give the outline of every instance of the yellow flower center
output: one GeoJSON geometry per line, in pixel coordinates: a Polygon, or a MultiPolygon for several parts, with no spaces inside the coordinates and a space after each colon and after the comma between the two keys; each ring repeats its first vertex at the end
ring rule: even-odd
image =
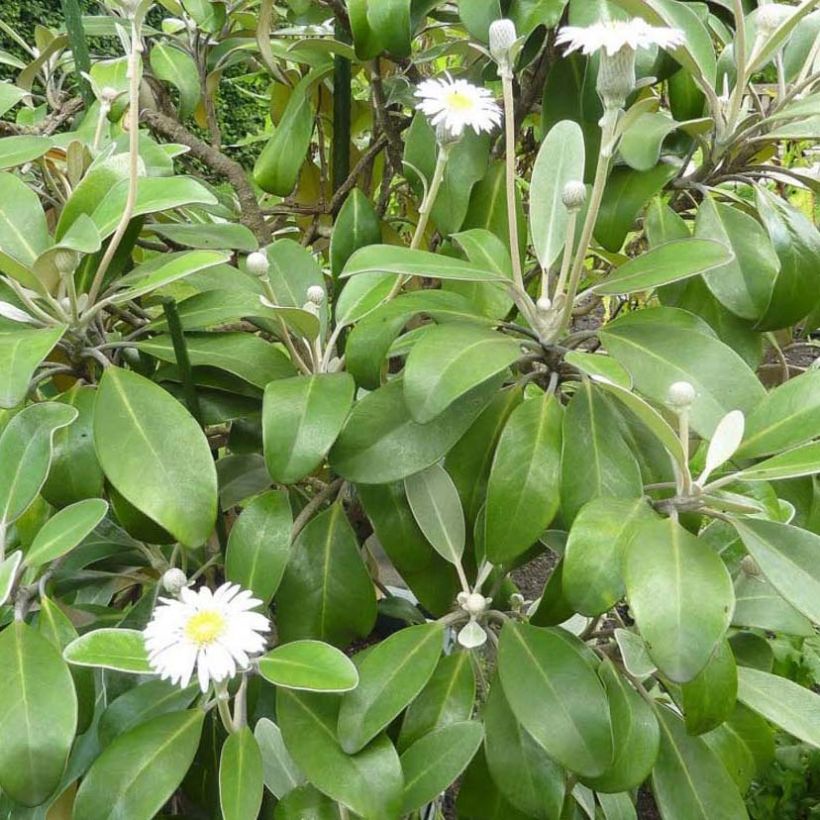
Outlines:
{"type": "Polygon", "coordinates": [[[450,108],[457,111],[468,111],[474,109],[474,101],[470,96],[458,91],[453,91],[449,93],[447,101],[450,108]]]}
{"type": "Polygon", "coordinates": [[[201,647],[211,644],[217,640],[223,633],[226,625],[223,615],[215,610],[204,610],[191,617],[187,622],[184,629],[186,637],[201,647]]]}

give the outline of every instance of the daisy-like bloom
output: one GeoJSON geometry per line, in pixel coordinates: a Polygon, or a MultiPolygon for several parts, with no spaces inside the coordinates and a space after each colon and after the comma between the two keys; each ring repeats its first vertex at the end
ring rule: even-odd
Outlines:
{"type": "Polygon", "coordinates": [[[263,603],[237,584],[225,583],[214,592],[204,586],[195,591],[184,587],[179,590],[180,600],[161,598],[144,633],[145,643],[151,666],[161,677],[185,688],[189,683],[195,671],[202,692],[206,692],[211,682],[221,683],[234,676],[238,670],[249,667],[250,657],[265,650],[264,634],[270,631],[270,622],[261,613],[251,611],[263,603]]]}
{"type": "Polygon", "coordinates": [[[600,51],[601,57],[597,85],[597,91],[607,109],[622,108],[628,96],[635,87],[635,56],[638,49],[656,46],[669,49],[683,44],[685,40],[683,33],[677,29],[651,26],[639,17],[626,21],[610,21],[600,22],[588,27],[565,27],[558,33],[556,44],[567,45],[566,54],[579,51],[587,55],[600,51]]]}
{"type": "Polygon", "coordinates": [[[448,76],[446,80],[440,78],[423,81],[416,89],[415,96],[421,100],[416,107],[427,116],[434,127],[441,125],[454,137],[460,137],[466,128],[470,127],[478,134],[491,131],[501,123],[501,110],[489,90],[471,84],[463,80],[453,80],[448,76]]]}

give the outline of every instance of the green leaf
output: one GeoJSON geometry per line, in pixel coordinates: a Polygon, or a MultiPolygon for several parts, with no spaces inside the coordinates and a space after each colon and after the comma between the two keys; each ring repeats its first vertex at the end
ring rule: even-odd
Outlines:
{"type": "Polygon", "coordinates": [[[435,622],[402,629],[371,649],[359,667],[359,686],[342,697],[338,721],[338,737],[345,752],[353,754],[361,750],[399,714],[420,692],[432,675],[443,649],[443,627],[435,622]]]}
{"type": "Polygon", "coordinates": [[[464,516],[458,492],[447,471],[440,464],[434,464],[424,470],[405,479],[404,484],[406,496],[414,517],[426,539],[441,556],[451,564],[459,566],[466,542],[466,533],[464,516]]]}
{"type": "Polygon", "coordinates": [[[599,666],[599,675],[604,685],[608,698],[613,730],[614,758],[603,774],[595,778],[584,780],[585,784],[599,792],[610,793],[624,792],[636,788],[646,780],[657,759],[660,736],[658,723],[652,709],[638,692],[616,669],[612,661],[607,659],[599,666]]]}
{"type": "Polygon", "coordinates": [[[16,330],[0,333],[0,408],[13,408],[25,399],[29,385],[37,367],[50,352],[66,331],[65,325],[51,328],[16,330]]]}
{"type": "Polygon", "coordinates": [[[225,578],[253,591],[254,595],[268,605],[278,588],[291,553],[291,530],[293,521],[288,495],[278,491],[269,491],[253,499],[240,515],[231,529],[225,557],[225,578]]]}
{"type": "Polygon", "coordinates": [[[626,671],[639,679],[643,679],[654,673],[658,669],[647,652],[645,642],[636,632],[620,628],[615,630],[615,637],[626,671]]]}
{"type": "Polygon", "coordinates": [[[806,637],[811,637],[815,632],[810,620],[804,616],[782,597],[766,579],[742,573],[735,582],[735,590],[736,604],[732,622],[733,626],[742,626],[806,637]]]}
{"type": "Polygon", "coordinates": [[[403,780],[399,759],[390,741],[382,735],[357,754],[349,755],[344,752],[336,739],[336,728],[339,700],[333,696],[279,689],[277,696],[277,713],[284,740],[296,763],[305,773],[313,785],[366,820],[382,820],[400,815],[403,780]]]}
{"type": "Polygon", "coordinates": [[[368,5],[367,12],[367,19],[372,32],[383,49],[398,57],[408,57],[411,50],[411,26],[410,22],[411,4],[410,0],[379,0],[375,2],[371,0],[368,5]]]}
{"type": "Polygon", "coordinates": [[[406,406],[402,379],[394,379],[357,402],[330,454],[330,464],[336,472],[352,482],[366,484],[381,484],[399,480],[425,469],[442,458],[468,428],[486,405],[499,386],[500,378],[495,378],[477,387],[456,401],[440,415],[426,424],[419,424],[412,419],[406,406]]]}
{"type": "Polygon", "coordinates": [[[0,606],[4,605],[9,598],[17,578],[17,573],[22,561],[23,555],[22,551],[18,550],[5,557],[0,564],[0,606]]]}
{"type": "Polygon", "coordinates": [[[310,521],[300,533],[293,546],[292,553],[276,597],[278,625],[282,641],[310,638],[344,646],[357,637],[364,638],[372,629],[376,616],[375,592],[368,573],[362,561],[356,536],[347,520],[342,503],[336,503],[310,521]]]}
{"type": "Polygon", "coordinates": [[[191,224],[179,223],[151,223],[150,231],[177,244],[191,248],[219,250],[229,248],[249,253],[258,249],[258,243],[253,233],[245,225],[226,222],[204,222],[191,224]]]}
{"type": "Polygon", "coordinates": [[[355,252],[350,258],[345,266],[341,275],[345,278],[366,273],[389,273],[402,276],[416,276],[464,281],[485,281],[489,282],[506,281],[505,277],[462,260],[425,251],[390,245],[371,245],[355,252]]]}
{"type": "Polygon", "coordinates": [[[820,623],[820,566],[817,559],[820,549],[820,536],[801,528],[768,520],[751,518],[733,518],[732,522],[741,537],[746,548],[758,564],[765,577],[786,600],[816,624],[820,623]]]}
{"type": "Polygon", "coordinates": [[[563,558],[562,587],[564,595],[575,611],[590,616],[601,615],[624,597],[625,589],[621,568],[623,555],[638,522],[655,518],[643,497],[629,500],[603,497],[594,499],[581,508],[571,527],[563,558]]]}
{"type": "Polygon", "coordinates": [[[110,366],[105,372],[99,385],[94,417],[94,440],[100,463],[108,479],[125,498],[141,512],[174,535],[183,545],[191,547],[201,545],[211,535],[217,510],[217,488],[216,473],[208,442],[199,426],[186,410],[163,389],[138,374],[110,366]]]}
{"type": "Polygon", "coordinates": [[[720,268],[725,268],[733,259],[732,251],[718,241],[691,238],[667,242],[631,259],[619,267],[602,282],[594,286],[593,291],[603,294],[617,294],[648,290],[720,268]]]}
{"type": "Polygon", "coordinates": [[[630,373],[638,390],[659,403],[665,403],[670,385],[677,381],[689,381],[697,392],[690,416],[693,429],[704,438],[710,438],[718,422],[729,412],[738,408],[748,414],[765,395],[765,391],[755,375],[738,354],[714,337],[710,329],[691,314],[675,308],[658,307],[635,312],[606,326],[599,334],[610,352],[630,373]]]}
{"type": "Polygon", "coordinates": [[[527,550],[545,530],[558,510],[561,467],[561,431],[563,415],[559,402],[549,393],[541,397],[527,400],[512,412],[499,439],[488,480],[485,519],[485,548],[487,559],[496,564],[508,563],[527,550]]]}
{"type": "Polygon", "coordinates": [[[407,360],[404,375],[404,395],[411,417],[420,424],[425,424],[440,415],[458,399],[504,370],[522,355],[519,341],[484,327],[469,324],[449,323],[432,328],[413,347],[407,360]]]}
{"type": "MultiPolygon", "coordinates": [[[[339,808],[338,804],[309,784],[290,790],[282,799],[277,802],[273,816],[274,820],[339,820],[339,808]]],[[[311,42],[322,42],[315,40],[311,42]]]]}
{"type": "Polygon", "coordinates": [[[380,306],[391,292],[395,283],[394,277],[390,274],[376,273],[368,273],[354,278],[345,284],[335,303],[335,313],[337,325],[349,325],[359,321],[380,306]]]}
{"type": "Polygon", "coordinates": [[[565,354],[564,361],[589,376],[596,377],[597,383],[605,383],[610,382],[627,390],[632,388],[632,380],[628,372],[612,357],[583,351],[571,350],[565,354]]]}
{"type": "Polygon", "coordinates": [[[219,788],[220,804],[223,820],[246,820],[257,817],[262,803],[264,788],[262,755],[254,735],[248,727],[244,726],[239,731],[229,735],[222,748],[219,769],[219,788]]]}
{"type": "Polygon", "coordinates": [[[199,103],[201,95],[198,67],[189,53],[161,42],[155,42],[151,48],[149,57],[152,71],[157,78],[173,85],[179,91],[179,118],[184,120],[193,114],[199,103]]]}
{"type": "Polygon", "coordinates": [[[327,692],[344,692],[354,689],[359,681],[359,675],[352,661],[336,648],[318,641],[304,640],[280,645],[258,660],[260,674],[268,681],[278,686],[308,691],[327,692]]]}
{"type": "Polygon", "coordinates": [[[140,630],[117,628],[104,628],[89,631],[72,641],[65,649],[63,653],[65,660],[74,665],[101,668],[137,674],[155,674],[149,662],[143,634],[140,630]]]}
{"type": "Polygon", "coordinates": [[[127,817],[131,820],[151,820],[176,790],[193,761],[198,745],[205,713],[199,709],[156,717],[117,737],[94,761],[81,784],[74,803],[74,816],[86,820],[111,820],[116,817],[127,817]]]}
{"type": "Polygon", "coordinates": [[[13,85],[9,80],[0,81],[0,116],[4,115],[26,97],[28,94],[25,90],[13,85]]]}
{"type": "Polygon", "coordinates": [[[52,454],[52,441],[56,431],[72,423],[78,415],[75,408],[56,402],[44,402],[28,406],[12,418],[0,435],[0,462],[5,466],[0,475],[0,527],[4,527],[13,522],[22,515],[38,494],[47,476],[52,454]]]}
{"type": "Polygon", "coordinates": [[[758,404],[747,418],[744,438],[737,453],[739,458],[752,458],[770,454],[805,443],[816,436],[820,420],[820,371],[808,370],[776,387],[758,404]]]}
{"type": "Polygon", "coordinates": [[[579,125],[571,120],[564,120],[553,126],[541,144],[533,169],[531,183],[530,226],[535,253],[542,268],[548,270],[560,256],[566,243],[567,222],[569,213],[562,200],[563,189],[568,182],[584,180],[585,153],[583,133],[579,125]]]}
{"type": "Polygon", "coordinates": [[[44,155],[52,147],[52,140],[46,137],[22,135],[20,136],[11,136],[0,139],[0,170],[4,170],[28,163],[44,155]]]}
{"type": "MultiPolygon", "coordinates": [[[[191,366],[211,366],[230,373],[259,388],[264,388],[270,381],[287,378],[295,374],[295,369],[286,355],[274,345],[257,336],[241,332],[186,334],[186,343],[191,366]]],[[[176,363],[176,357],[171,337],[162,335],[136,344],[139,349],[163,361],[176,363]]]]}
{"type": "Polygon", "coordinates": [[[351,191],[335,219],[330,245],[330,254],[331,268],[334,279],[338,277],[352,254],[361,248],[380,243],[382,238],[380,219],[369,199],[357,186],[351,191]]]}
{"type": "Polygon", "coordinates": [[[719,817],[723,820],[746,820],[748,816],[742,799],[733,781],[718,757],[701,738],[688,736],[682,721],[667,708],[658,706],[657,714],[661,732],[660,752],[652,774],[652,787],[655,798],[662,815],[682,820],[712,820],[719,817]]]}
{"type": "Polygon", "coordinates": [[[614,410],[603,395],[588,382],[583,382],[565,410],[562,434],[562,449],[561,508],[563,517],[569,525],[587,501],[598,497],[637,498],[643,495],[643,487],[639,465],[620,431],[620,422],[614,410]]]}
{"type": "Polygon", "coordinates": [[[402,814],[408,814],[421,808],[447,789],[460,775],[472,759],[481,744],[484,734],[482,724],[477,721],[465,721],[448,725],[424,736],[403,753],[400,759],[405,780],[402,809],[402,814]]]}
{"type": "Polygon", "coordinates": [[[636,525],[632,541],[625,551],[623,568],[629,605],[651,657],[663,673],[676,682],[688,682],[702,671],[730,624],[734,605],[734,595],[730,576],[723,562],[711,548],[670,519],[662,521],[641,521],[636,525]]]}
{"type": "Polygon", "coordinates": [[[0,787],[7,796],[26,806],[39,806],[50,796],[61,782],[73,741],[77,722],[77,701],[70,673],[55,647],[31,627],[17,620],[0,632],[0,666],[3,670],[3,699],[0,708],[0,733],[4,739],[0,746],[0,787]]]}
{"type": "Polygon", "coordinates": [[[735,475],[740,481],[774,481],[813,475],[820,472],[820,442],[812,442],[782,453],[745,469],[735,475]]]}
{"type": "Polygon", "coordinates": [[[285,746],[280,729],[277,725],[267,718],[262,718],[256,723],[254,734],[262,755],[264,781],[265,785],[277,799],[281,799],[305,782],[305,777],[299,769],[285,746]]]}
{"type": "Polygon", "coordinates": [[[639,171],[648,171],[656,166],[660,158],[663,143],[667,136],[682,125],[665,113],[660,111],[649,111],[637,115],[626,125],[618,147],[622,159],[632,168],[639,171]]]}
{"type": "Polygon", "coordinates": [[[684,718],[687,731],[690,735],[700,735],[713,729],[728,720],[735,708],[737,691],[737,668],[729,641],[723,641],[700,673],[690,681],[682,685],[681,689],[684,718]]]}
{"type": "Polygon", "coordinates": [[[405,750],[428,733],[456,722],[467,720],[472,715],[475,699],[476,683],[469,651],[456,651],[449,655],[442,656],[428,682],[406,709],[397,746],[400,751],[405,750]]]}
{"type": "Polygon", "coordinates": [[[51,245],[45,216],[37,194],[19,178],[12,173],[0,172],[0,238],[0,270],[30,288],[42,293],[45,287],[30,270],[39,255],[51,245]]]}
{"type": "Polygon", "coordinates": [[[510,18],[515,22],[517,31],[520,34],[529,34],[537,27],[541,25],[551,28],[559,23],[564,9],[567,4],[567,0],[513,0],[508,13],[510,18]]]}
{"type": "Polygon", "coordinates": [[[483,749],[480,749],[465,773],[460,786],[456,806],[459,817],[480,817],[486,820],[530,820],[530,816],[519,811],[509,802],[497,787],[489,771],[483,749]]]}
{"type": "Polygon", "coordinates": [[[738,672],[738,699],[748,707],[793,736],[820,749],[820,696],[792,681],[778,676],[747,667],[739,667],[738,672]]]}
{"type": "Polygon", "coordinates": [[[559,816],[565,795],[565,775],[562,769],[548,756],[544,750],[520,724],[513,713],[505,697],[499,680],[492,684],[482,715],[486,732],[485,751],[487,766],[494,782],[507,800],[528,816],[542,820],[550,820],[559,816]]]}
{"type": "MultiPolygon", "coordinates": [[[[209,329],[250,317],[265,317],[270,315],[271,310],[262,306],[258,295],[242,290],[231,290],[219,288],[196,294],[177,304],[179,318],[184,331],[209,329]]],[[[151,322],[151,330],[167,330],[167,322],[163,313],[151,322]]]]}
{"type": "Polygon", "coordinates": [[[32,567],[38,567],[63,555],[79,544],[99,523],[104,518],[108,508],[107,502],[101,499],[87,499],[60,510],[40,529],[26,554],[26,565],[32,567]]]}
{"type": "Polygon", "coordinates": [[[601,775],[611,762],[613,753],[611,724],[604,689],[585,656],[577,639],[560,629],[542,628],[508,622],[501,631],[498,666],[505,695],[517,719],[552,758],[570,770],[587,777],[601,775]]]}
{"type": "Polygon", "coordinates": [[[276,482],[294,483],[314,471],[321,463],[338,436],[353,403],[355,383],[347,372],[294,377],[270,382],[266,387],[263,409],[263,431],[265,458],[269,473],[276,482]]]}

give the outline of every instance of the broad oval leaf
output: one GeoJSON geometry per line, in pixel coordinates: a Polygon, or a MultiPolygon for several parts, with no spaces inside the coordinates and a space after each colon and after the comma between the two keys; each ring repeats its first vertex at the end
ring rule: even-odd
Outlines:
{"type": "Polygon", "coordinates": [[[29,383],[38,366],[64,334],[65,330],[64,325],[51,328],[15,330],[0,333],[0,408],[13,408],[23,401],[28,390],[29,383]]]}
{"type": "Polygon", "coordinates": [[[501,333],[471,324],[451,323],[440,325],[430,330],[413,347],[408,357],[404,373],[404,396],[413,421],[424,424],[437,417],[456,400],[505,369],[521,356],[520,342],[501,333]]]}
{"type": "Polygon", "coordinates": [[[260,658],[258,662],[260,674],[267,680],[277,686],[308,691],[327,692],[346,692],[355,688],[359,680],[359,674],[353,662],[345,655],[334,647],[319,641],[303,640],[280,645],[260,658]]]}
{"type": "MultiPolygon", "coordinates": [[[[381,243],[381,227],[379,217],[369,198],[356,186],[349,194],[335,219],[330,245],[330,256],[332,275],[337,278],[352,254],[361,248],[381,243]]],[[[337,320],[339,315],[339,309],[337,304],[337,320]]],[[[390,279],[389,291],[393,283],[390,279]]]]}
{"type": "Polygon", "coordinates": [[[0,201],[4,204],[0,211],[0,271],[9,275],[27,287],[42,293],[46,288],[31,270],[37,257],[51,245],[46,218],[36,192],[14,173],[0,171],[0,201]]]}
{"type": "Polygon", "coordinates": [[[222,748],[219,769],[219,786],[220,806],[223,820],[246,820],[257,817],[262,803],[264,788],[262,754],[253,732],[245,725],[240,730],[229,735],[222,748]]]}
{"type": "Polygon", "coordinates": [[[128,502],[172,534],[183,545],[193,547],[202,544],[212,532],[217,511],[217,485],[216,472],[207,439],[191,415],[168,393],[142,376],[110,366],[103,375],[98,391],[94,421],[94,440],[100,463],[108,479],[128,502]]]}
{"type": "Polygon", "coordinates": [[[612,727],[604,688],[573,637],[561,629],[543,628],[509,622],[503,628],[500,639],[498,667],[505,695],[517,719],[550,756],[567,768],[582,776],[593,777],[603,774],[611,762],[613,753],[612,727]]]}
{"type": "Polygon", "coordinates": [[[407,749],[400,758],[405,781],[403,796],[402,813],[408,814],[421,808],[447,789],[460,775],[472,759],[481,744],[484,734],[482,724],[477,721],[466,721],[451,724],[427,734],[407,749]]]}
{"type": "Polygon", "coordinates": [[[178,787],[193,761],[198,746],[205,713],[199,709],[158,716],[117,737],[95,760],[85,776],[77,793],[74,805],[74,817],[90,820],[112,820],[119,817],[131,820],[151,820],[178,787]]]}
{"type": "Polygon", "coordinates": [[[77,701],[73,682],[68,668],[53,645],[31,627],[17,620],[0,632],[0,667],[3,671],[3,707],[0,711],[0,787],[6,795],[26,806],[39,806],[50,796],[61,782],[73,741],[77,723],[77,701]]]}
{"type": "Polygon", "coordinates": [[[43,525],[26,553],[26,565],[33,567],[38,567],[63,555],[79,544],[99,523],[104,518],[108,508],[107,502],[101,499],[87,499],[60,510],[43,525]]]}
{"type": "Polygon", "coordinates": [[[723,641],[700,673],[690,681],[682,685],[681,690],[685,724],[689,735],[700,735],[715,728],[729,719],[735,709],[737,690],[737,668],[732,650],[728,641],[723,641]]]}
{"type": "Polygon", "coordinates": [[[692,535],[671,519],[661,521],[642,521],[636,525],[631,542],[625,551],[623,568],[629,605],[650,654],[660,670],[675,682],[685,682],[693,679],[705,666],[731,622],[734,605],[734,596],[731,578],[721,559],[708,544],[692,535]]]}
{"type": "Polygon", "coordinates": [[[259,746],[262,756],[264,784],[277,799],[281,799],[292,791],[300,787],[305,781],[305,777],[296,764],[285,746],[281,731],[277,725],[267,718],[260,718],[254,728],[254,735],[259,746]]]}
{"type": "Polygon", "coordinates": [[[316,374],[272,381],[265,388],[263,410],[263,434],[265,459],[270,476],[277,482],[293,483],[305,477],[318,467],[338,436],[353,402],[355,383],[348,373],[316,374]]]}
{"type": "Polygon", "coordinates": [[[399,714],[419,693],[432,675],[443,649],[443,627],[437,623],[428,623],[402,629],[371,649],[359,667],[359,686],[342,698],[338,722],[338,737],[345,752],[353,754],[361,750],[399,714]]]}
{"type": "Polygon", "coordinates": [[[103,628],[87,632],[74,640],[66,647],[63,653],[65,660],[74,665],[94,667],[138,674],[153,674],[154,670],[149,663],[143,633],[137,630],[120,628],[103,628]]]}

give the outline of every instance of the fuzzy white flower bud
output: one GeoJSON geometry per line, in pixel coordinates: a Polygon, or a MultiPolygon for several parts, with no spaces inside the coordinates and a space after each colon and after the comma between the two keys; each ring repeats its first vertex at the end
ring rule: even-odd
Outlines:
{"type": "Polygon", "coordinates": [[[492,599],[486,598],[481,594],[476,592],[470,593],[463,593],[458,596],[458,600],[462,609],[473,617],[483,614],[487,609],[492,599]]]}
{"type": "Polygon", "coordinates": [[[100,90],[99,95],[100,101],[104,104],[110,107],[116,100],[120,93],[117,89],[110,86],[105,86],[100,90]]]}
{"type": "Polygon", "coordinates": [[[54,264],[61,276],[66,276],[72,274],[76,269],[79,259],[79,255],[75,251],[68,249],[60,249],[55,253],[54,260],[54,264]]]}
{"type": "Polygon", "coordinates": [[[169,594],[176,595],[187,585],[187,578],[184,572],[178,568],[171,568],[164,573],[161,580],[161,585],[169,594]]]}
{"type": "Polygon", "coordinates": [[[696,398],[696,394],[695,389],[691,383],[687,381],[679,381],[672,384],[669,388],[667,395],[667,403],[674,408],[679,409],[686,409],[690,407],[696,398]]]}
{"type": "Polygon", "coordinates": [[[267,276],[270,266],[266,253],[256,251],[250,254],[246,260],[246,265],[248,272],[257,277],[263,277],[267,276]]]}
{"type": "Polygon", "coordinates": [[[536,308],[539,313],[547,313],[551,310],[552,306],[552,301],[547,297],[539,297],[536,303],[536,308]]]}
{"type": "Polygon", "coordinates": [[[326,294],[324,288],[315,284],[307,289],[307,297],[308,301],[318,306],[322,305],[324,303],[326,294]]]}
{"type": "Polygon", "coordinates": [[[489,30],[489,47],[490,53],[494,60],[500,65],[508,65],[512,62],[511,57],[511,51],[517,40],[517,34],[515,26],[512,20],[506,19],[499,19],[491,23],[489,30]]]}
{"type": "Polygon", "coordinates": [[[562,201],[567,210],[578,210],[583,207],[587,196],[587,192],[585,184],[579,180],[571,180],[565,184],[562,193],[562,201]]]}

